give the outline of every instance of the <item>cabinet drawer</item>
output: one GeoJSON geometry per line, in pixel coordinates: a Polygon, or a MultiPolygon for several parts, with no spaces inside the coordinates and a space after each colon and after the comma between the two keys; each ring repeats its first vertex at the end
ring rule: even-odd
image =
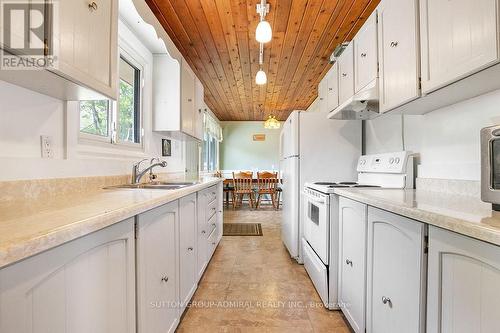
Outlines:
{"type": "Polygon", "coordinates": [[[216,226],[212,231],[208,239],[208,252],[207,250],[208,257],[208,261],[210,260],[217,246],[217,239],[218,231],[216,226]]]}
{"type": "Polygon", "coordinates": [[[212,219],[216,214],[217,208],[217,201],[215,200],[213,201],[207,205],[206,211],[206,215],[208,220],[212,219]]]}
{"type": "Polygon", "coordinates": [[[207,198],[207,203],[211,203],[215,201],[217,197],[217,190],[216,186],[214,186],[207,189],[207,194],[206,192],[207,198]]]}
{"type": "Polygon", "coordinates": [[[207,228],[206,229],[208,230],[207,235],[211,236],[212,232],[217,226],[216,221],[217,223],[217,216],[215,215],[213,215],[212,218],[210,218],[207,224],[207,228]]]}

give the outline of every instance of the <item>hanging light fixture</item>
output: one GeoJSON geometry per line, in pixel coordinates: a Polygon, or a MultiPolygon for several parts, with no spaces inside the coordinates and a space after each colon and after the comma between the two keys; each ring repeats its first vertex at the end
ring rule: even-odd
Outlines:
{"type": "Polygon", "coordinates": [[[270,114],[268,118],[264,123],[264,128],[269,129],[278,129],[281,127],[281,123],[277,120],[275,116],[271,115],[270,114]]]}
{"type": "Polygon", "coordinates": [[[267,76],[265,72],[261,69],[257,72],[255,79],[256,84],[259,85],[263,85],[267,83],[267,76]]]}
{"type": "Polygon", "coordinates": [[[266,3],[266,0],[261,0],[261,4],[257,4],[257,12],[260,17],[260,21],[257,26],[255,35],[256,39],[259,43],[267,43],[271,41],[272,37],[272,32],[271,25],[265,19],[265,17],[269,12],[270,5],[266,3]]]}

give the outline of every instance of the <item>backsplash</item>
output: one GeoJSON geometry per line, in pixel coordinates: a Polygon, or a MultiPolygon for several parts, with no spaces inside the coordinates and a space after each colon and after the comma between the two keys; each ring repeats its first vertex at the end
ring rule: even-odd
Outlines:
{"type": "Polygon", "coordinates": [[[419,190],[431,192],[452,194],[459,195],[470,196],[476,198],[480,198],[481,188],[480,181],[457,180],[443,179],[421,178],[416,178],[416,188],[419,190]]]}

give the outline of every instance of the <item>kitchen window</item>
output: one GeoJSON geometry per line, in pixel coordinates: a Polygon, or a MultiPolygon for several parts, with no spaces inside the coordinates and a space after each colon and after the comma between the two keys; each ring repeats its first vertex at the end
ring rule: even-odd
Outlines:
{"type": "Polygon", "coordinates": [[[142,130],[141,126],[142,114],[141,102],[142,82],[142,66],[131,57],[124,52],[121,53],[119,64],[119,94],[118,101],[114,102],[106,100],[91,100],[79,102],[80,118],[80,137],[84,139],[93,140],[115,144],[120,144],[134,147],[141,146],[142,142],[142,130]]]}
{"type": "Polygon", "coordinates": [[[205,111],[203,120],[204,126],[204,137],[202,149],[202,154],[203,162],[202,167],[203,171],[214,171],[218,170],[219,166],[219,144],[222,140],[222,130],[218,122],[209,114],[205,111]]]}

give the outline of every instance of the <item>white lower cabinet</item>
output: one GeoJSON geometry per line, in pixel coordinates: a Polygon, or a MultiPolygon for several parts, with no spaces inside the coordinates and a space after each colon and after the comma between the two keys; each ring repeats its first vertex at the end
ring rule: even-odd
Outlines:
{"type": "Polygon", "coordinates": [[[181,314],[185,309],[197,287],[197,271],[196,240],[197,206],[196,193],[195,193],[179,199],[179,213],[180,217],[179,224],[179,254],[180,300],[181,314]]]}
{"type": "Polygon", "coordinates": [[[339,260],[339,306],[355,332],[365,332],[365,301],[366,279],[366,240],[367,218],[367,205],[341,197],[339,200],[339,239],[340,243],[339,260]]]}
{"type": "Polygon", "coordinates": [[[430,226],[429,231],[428,278],[427,311],[427,333],[434,333],[438,332],[443,333],[498,332],[500,325],[499,311],[500,307],[500,247],[438,228],[430,226]]]}
{"type": "Polygon", "coordinates": [[[138,325],[138,333],[174,332],[179,322],[180,313],[178,305],[179,293],[177,288],[179,279],[177,269],[177,262],[176,229],[179,224],[179,213],[178,200],[142,214],[137,217],[137,253],[138,325]]]}
{"type": "Polygon", "coordinates": [[[426,266],[425,241],[425,227],[423,223],[412,220],[384,211],[369,206],[368,212],[367,283],[367,313],[366,332],[385,333],[412,332],[416,333],[425,332],[425,286],[426,266]]]}
{"type": "Polygon", "coordinates": [[[68,332],[77,333],[114,333],[135,332],[135,257],[134,218],[124,221],[42,253],[0,270],[0,333],[18,333],[39,332],[62,333],[68,332]]]}

